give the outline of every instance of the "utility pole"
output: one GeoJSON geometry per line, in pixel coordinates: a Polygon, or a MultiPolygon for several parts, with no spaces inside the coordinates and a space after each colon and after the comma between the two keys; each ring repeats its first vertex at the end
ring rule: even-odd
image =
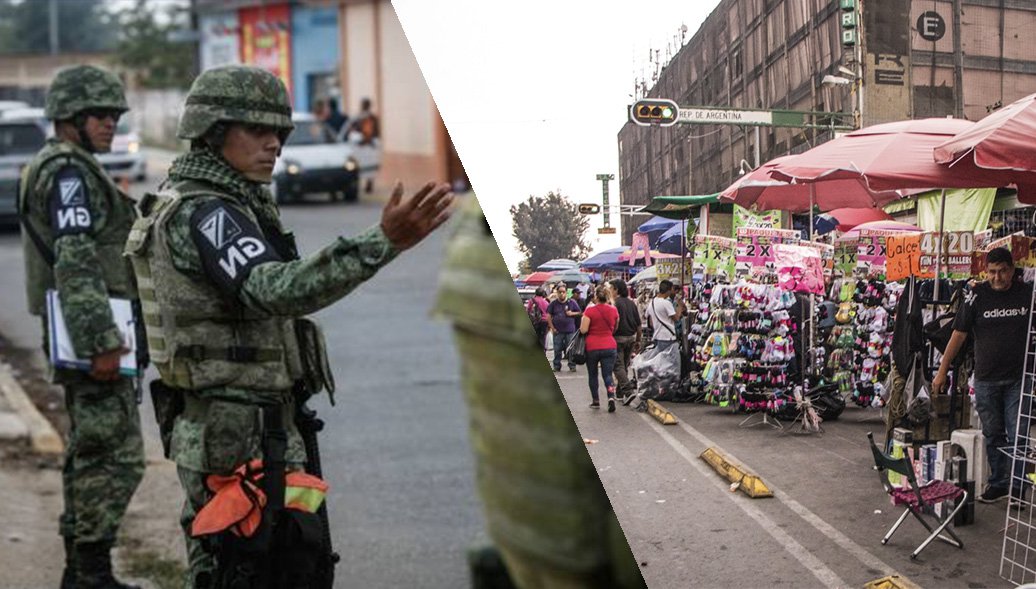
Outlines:
{"type": "Polygon", "coordinates": [[[48,8],[49,24],[49,46],[51,55],[57,55],[59,52],[59,26],[57,0],[49,0],[48,8]]]}
{"type": "Polygon", "coordinates": [[[955,101],[954,110],[954,116],[957,118],[964,118],[963,73],[963,55],[961,33],[961,23],[962,5],[961,0],[953,0],[952,6],[953,14],[952,21],[953,43],[953,53],[954,97],[955,101]]]}

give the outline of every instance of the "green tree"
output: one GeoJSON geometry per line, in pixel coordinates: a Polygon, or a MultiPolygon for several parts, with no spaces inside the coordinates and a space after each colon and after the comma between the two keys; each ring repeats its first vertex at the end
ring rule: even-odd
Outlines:
{"type": "Polygon", "coordinates": [[[164,18],[159,19],[147,5],[145,0],[138,0],[135,4],[119,12],[117,16],[120,27],[120,34],[113,62],[129,71],[142,88],[188,88],[195,75],[194,44],[171,40],[171,33],[189,28],[189,7],[185,5],[170,5],[164,18]]]}
{"type": "Polygon", "coordinates": [[[518,248],[527,257],[521,262],[529,268],[533,269],[554,258],[565,258],[582,259],[591,249],[583,239],[589,226],[588,217],[579,214],[577,205],[572,203],[558,191],[551,191],[544,197],[530,196],[527,201],[510,207],[514,237],[518,240],[518,248]]]}
{"type": "MultiPolygon", "coordinates": [[[[53,3],[57,12],[58,34],[58,49],[62,52],[101,52],[113,49],[115,36],[115,23],[105,0],[64,0],[53,3]]],[[[37,0],[0,0],[0,54],[19,54],[48,53],[50,49],[50,2],[37,0]]]]}

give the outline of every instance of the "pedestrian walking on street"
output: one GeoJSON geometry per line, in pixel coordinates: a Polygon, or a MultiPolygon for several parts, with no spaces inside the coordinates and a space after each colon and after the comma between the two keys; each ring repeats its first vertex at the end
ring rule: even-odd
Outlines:
{"type": "Polygon", "coordinates": [[[609,412],[614,412],[616,391],[613,378],[613,372],[616,359],[616,341],[613,335],[619,323],[619,312],[608,301],[608,292],[604,286],[598,286],[594,292],[594,306],[586,310],[581,321],[580,332],[586,335],[587,372],[592,400],[590,408],[600,408],[598,368],[605,385],[609,412]]]}
{"type": "MultiPolygon", "coordinates": [[[[553,369],[556,373],[561,371],[562,356],[575,334],[576,328],[575,318],[579,317],[581,313],[579,306],[575,302],[568,298],[567,287],[563,284],[557,286],[555,291],[556,299],[548,305],[547,318],[550,332],[553,336],[554,355],[553,360],[553,369]]],[[[569,371],[576,372],[576,364],[568,358],[569,371]]]]}
{"type": "Polygon", "coordinates": [[[546,350],[546,337],[549,331],[549,325],[547,319],[548,315],[547,309],[549,304],[546,298],[546,291],[542,288],[537,288],[533,297],[527,304],[530,317],[536,316],[538,320],[534,321],[533,324],[537,340],[544,351],[546,350]]]}
{"type": "MultiPolygon", "coordinates": [[[[177,135],[191,142],[189,152],[174,161],[161,191],[141,199],[142,216],[125,248],[141,285],[149,342],[161,379],[152,396],[178,399],[160,419],[186,498],[181,520],[189,555],[188,587],[259,586],[272,567],[300,587],[311,587],[313,571],[332,557],[326,542],[308,543],[312,529],[290,541],[287,551],[268,542],[257,552],[233,548],[243,541],[227,531],[217,535],[219,542],[202,541],[191,533],[197,514],[212,497],[210,475],[229,475],[262,457],[265,479],[284,481],[282,463],[292,472],[314,463],[307,432],[298,427],[307,412],[295,395],[333,389],[319,327],[305,316],[339,301],[405,250],[415,246],[449,218],[452,198],[448,185],[429,183],[408,200],[398,183],[383,211],[381,222],[354,237],[340,237],[308,257],[300,257],[267,187],[280,149],[292,130],[290,97],[282,81],[262,68],[229,66],[206,70],[196,79],[187,96],[177,135]]],[[[304,522],[294,509],[272,514],[266,509],[261,516],[274,522],[276,535],[287,529],[280,522],[304,522]]],[[[266,506],[280,498],[273,491],[266,506]]],[[[326,518],[318,526],[326,534],[326,518]]]]}
{"type": "Polygon", "coordinates": [[[641,321],[639,312],[636,305],[628,296],[628,287],[622,279],[614,279],[609,283],[615,295],[614,305],[618,313],[618,324],[614,335],[616,343],[616,357],[614,373],[618,395],[625,397],[634,394],[636,390],[628,375],[631,358],[638,351],[641,344],[641,321]]]}
{"type": "MultiPolygon", "coordinates": [[[[946,389],[949,371],[957,354],[962,350],[969,336],[973,338],[975,359],[974,386],[976,408],[980,417],[990,471],[987,489],[976,499],[987,504],[1012,496],[1012,500],[1022,500],[1024,487],[1024,461],[1018,461],[1015,473],[1011,473],[1012,458],[1000,450],[1021,445],[1016,451],[1024,454],[1029,436],[1030,422],[1024,417],[1019,420],[1023,376],[1033,287],[1016,279],[1012,253],[1005,248],[994,248],[987,255],[987,282],[979,284],[965,297],[963,304],[953,323],[953,331],[938,371],[932,383],[933,394],[939,394],[946,389]]],[[[1024,416],[1031,415],[1026,406],[1020,413],[1024,416]]]]}
{"type": "Polygon", "coordinates": [[[136,215],[132,201],[114,183],[93,155],[109,152],[118,120],[128,109],[121,82],[114,74],[93,66],[76,66],[57,73],[46,95],[45,114],[53,123],[55,133],[24,171],[18,203],[22,216],[27,295],[30,313],[40,316],[47,334],[46,292],[56,288],[71,341],[77,357],[90,360],[89,372],[55,366],[51,357],[52,382],[63,386],[70,425],[63,475],[64,512],[60,518],[60,532],[64,539],[66,562],[61,589],[129,588],[112,576],[110,552],[131,498],[143,476],[145,464],[134,380],[119,373],[126,338],[114,321],[109,298],[135,299],[136,289],[133,276],[121,253],[136,215]]]}
{"type": "Polygon", "coordinates": [[[659,284],[657,296],[650,300],[647,305],[646,315],[653,332],[653,339],[656,344],[668,345],[677,340],[675,322],[679,319],[682,306],[675,307],[669,299],[674,296],[674,284],[668,280],[662,280],[659,284]]]}

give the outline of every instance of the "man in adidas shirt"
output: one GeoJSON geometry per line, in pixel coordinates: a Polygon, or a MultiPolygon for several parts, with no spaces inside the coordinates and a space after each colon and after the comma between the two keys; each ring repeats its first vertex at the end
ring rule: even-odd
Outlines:
{"type": "MultiPolygon", "coordinates": [[[[1032,293],[1032,287],[1015,279],[1015,270],[1011,252],[1004,248],[995,248],[987,254],[987,282],[978,284],[966,298],[953,323],[954,331],[932,386],[936,395],[946,388],[948,370],[970,334],[974,340],[975,360],[974,384],[976,408],[981,419],[986,455],[990,468],[988,486],[978,500],[989,503],[1008,497],[1014,486],[1014,498],[1021,498],[1023,472],[1019,467],[1013,479],[1010,472],[1012,460],[999,449],[1014,446],[1019,409],[1032,293]]],[[[1021,427],[1023,435],[1028,436],[1028,422],[1021,427]]]]}

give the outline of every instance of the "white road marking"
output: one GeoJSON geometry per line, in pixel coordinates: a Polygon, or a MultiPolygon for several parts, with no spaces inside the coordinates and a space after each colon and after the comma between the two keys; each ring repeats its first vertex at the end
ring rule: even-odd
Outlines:
{"type": "Polygon", "coordinates": [[[750,517],[794,558],[808,570],[826,587],[850,587],[847,583],[789,534],[783,530],[756,506],[746,501],[739,501],[737,496],[729,491],[729,485],[715,476],[715,473],[696,457],[679,441],[665,430],[663,426],[646,414],[640,415],[673,449],[734,502],[744,513],[750,517]]]}
{"type": "MultiPolygon", "coordinates": [[[[885,575],[900,575],[896,570],[839,531],[786,493],[773,487],[769,482],[767,485],[773,493],[775,498],[804,520],[867,566],[873,569],[880,571],[885,575]]],[[[748,463],[741,460],[717,444],[705,435],[682,421],[678,425],[705,446],[721,449],[724,454],[734,461],[748,468],[748,463]]],[[[694,459],[687,459],[699,467],[701,461],[694,459]]]]}

